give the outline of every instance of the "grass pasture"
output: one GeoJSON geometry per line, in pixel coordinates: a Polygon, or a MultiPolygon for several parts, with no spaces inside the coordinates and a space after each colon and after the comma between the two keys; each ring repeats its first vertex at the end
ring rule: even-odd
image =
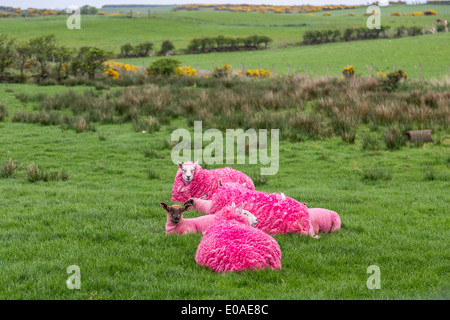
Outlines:
{"type": "MultiPolygon", "coordinates": [[[[333,43],[298,47],[279,47],[280,36],[287,42],[300,41],[305,30],[365,25],[364,9],[332,11],[332,16],[293,14],[170,11],[159,7],[148,20],[146,10],[136,19],[108,16],[83,16],[82,30],[67,30],[64,17],[0,19],[0,32],[24,39],[54,32],[59,43],[76,48],[89,45],[117,51],[123,43],[150,40],[158,47],[163,40],[171,39],[177,47],[185,47],[192,37],[225,35],[238,36],[257,34],[272,36],[275,40],[270,50],[184,55],[175,56],[184,64],[206,71],[229,62],[235,71],[244,63],[247,68],[273,68],[278,76],[269,79],[172,77],[148,79],[138,85],[120,86],[111,79],[101,78],[75,86],[0,83],[0,299],[415,299],[450,299],[450,217],[450,154],[449,33],[390,39],[333,43]],[[328,208],[339,213],[343,224],[339,232],[321,235],[320,239],[295,235],[275,235],[282,252],[282,270],[218,274],[197,265],[194,259],[202,235],[165,235],[166,214],[158,204],[162,201],[170,204],[172,186],[177,167],[171,160],[171,132],[184,127],[192,133],[194,120],[202,120],[205,129],[245,128],[281,128],[278,174],[262,178],[258,173],[261,165],[229,165],[252,176],[258,190],[285,194],[314,207],[328,208]],[[393,64],[408,73],[409,80],[400,82],[393,92],[383,90],[380,78],[367,79],[371,61],[375,72],[391,72],[393,64]],[[433,142],[410,144],[404,139],[406,130],[432,129],[433,142]],[[78,132],[62,121],[50,124],[48,115],[84,119],[91,129],[78,132]],[[72,265],[80,266],[81,290],[68,290],[66,269],[72,265]],[[380,266],[381,290],[371,290],[367,288],[368,266],[380,266]],[[356,78],[340,79],[342,68],[349,63],[356,68],[356,78]],[[30,179],[30,170],[37,167],[46,179],[30,179]],[[422,66],[424,81],[417,81],[419,62],[422,66]],[[143,131],[140,122],[157,124],[143,131]],[[327,63],[330,67],[330,79],[325,78],[327,63]],[[303,77],[305,63],[308,67],[308,77],[303,77]],[[18,114],[29,115],[20,121],[18,114]],[[286,76],[288,63],[291,75],[286,76]]],[[[437,17],[389,17],[392,11],[408,12],[435,9],[441,18],[450,19],[450,6],[417,5],[382,8],[382,20],[392,26],[433,23],[437,17]]],[[[149,66],[157,57],[120,60],[138,66],[149,66]]],[[[196,217],[198,213],[189,211],[184,218],[196,217]]],[[[216,163],[207,169],[226,166],[216,163]]]]}

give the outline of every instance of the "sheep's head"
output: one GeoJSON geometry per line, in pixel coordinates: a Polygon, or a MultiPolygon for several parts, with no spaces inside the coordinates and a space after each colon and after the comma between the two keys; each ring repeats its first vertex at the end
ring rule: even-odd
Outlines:
{"type": "Polygon", "coordinates": [[[179,162],[178,163],[179,168],[182,170],[182,176],[183,180],[187,182],[191,182],[194,178],[195,174],[195,170],[198,165],[199,160],[198,159],[195,163],[187,162],[183,163],[179,162]]]}
{"type": "Polygon", "coordinates": [[[185,203],[181,206],[177,205],[168,206],[168,205],[162,202],[160,204],[163,209],[168,213],[168,216],[171,222],[175,224],[179,223],[183,218],[183,212],[189,210],[189,208],[194,206],[194,202],[190,199],[185,203]]]}
{"type": "Polygon", "coordinates": [[[249,223],[252,227],[255,227],[257,224],[257,218],[252,213],[248,211],[243,209],[243,204],[241,204],[237,209],[234,202],[232,204],[233,209],[234,207],[236,211],[237,212],[244,216],[248,219],[249,223]]]}

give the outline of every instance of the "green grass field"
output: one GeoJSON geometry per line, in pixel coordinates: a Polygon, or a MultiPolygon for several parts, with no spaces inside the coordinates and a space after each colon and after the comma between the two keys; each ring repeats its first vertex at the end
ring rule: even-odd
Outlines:
{"type": "MultiPolygon", "coordinates": [[[[8,107],[8,116],[0,124],[0,170],[10,157],[21,165],[15,178],[0,178],[0,299],[450,299],[450,258],[448,244],[450,237],[449,198],[450,190],[450,139],[448,127],[433,127],[432,142],[419,147],[408,144],[393,152],[383,147],[376,151],[363,150],[363,134],[373,129],[364,124],[357,127],[355,144],[346,144],[339,136],[300,140],[296,142],[280,141],[279,172],[257,187],[261,191],[280,192],[306,203],[308,207],[324,207],[339,212],[343,225],[339,232],[321,235],[320,239],[296,235],[275,235],[282,252],[282,270],[219,274],[197,265],[193,259],[202,235],[165,235],[166,214],[158,204],[162,201],[170,203],[172,183],[178,167],[171,162],[170,134],[177,128],[193,129],[187,116],[172,117],[153,134],[137,132],[130,121],[107,124],[94,123],[97,130],[80,133],[60,127],[12,122],[11,117],[19,111],[37,112],[44,97],[67,92],[69,87],[0,83],[0,103],[8,107]],[[29,182],[26,177],[27,166],[32,163],[47,171],[64,170],[70,174],[67,181],[29,182]],[[79,265],[81,274],[81,290],[69,290],[66,285],[67,266],[79,265]],[[369,290],[366,284],[369,275],[366,271],[370,265],[379,265],[381,273],[381,290],[369,290]]],[[[291,72],[302,73],[307,63],[309,76],[325,75],[329,63],[331,75],[341,75],[342,67],[349,63],[355,66],[357,75],[368,75],[370,62],[374,63],[374,71],[390,71],[394,62],[412,78],[418,78],[418,64],[422,63],[424,79],[443,78],[449,74],[449,33],[396,39],[373,40],[300,47],[276,48],[281,35],[286,42],[301,40],[304,30],[334,26],[359,26],[365,24],[364,9],[355,9],[355,18],[347,15],[350,10],[332,11],[332,17],[298,15],[216,12],[153,12],[154,18],[83,17],[81,30],[67,30],[64,17],[0,19],[0,32],[23,39],[53,32],[59,41],[71,47],[92,45],[117,51],[126,42],[153,41],[156,45],[168,38],[183,48],[191,38],[199,36],[264,34],[275,38],[272,50],[176,56],[182,63],[210,71],[213,65],[229,63],[236,69],[245,63],[246,68],[275,68],[275,73],[285,74],[289,63],[291,72]]],[[[408,12],[435,8],[441,18],[450,18],[450,6],[420,6],[383,8],[382,17],[391,26],[432,23],[436,17],[389,17],[392,11],[408,12]]],[[[186,93],[186,109],[200,89],[219,97],[228,87],[179,87],[168,85],[174,96],[186,93]]],[[[287,109],[274,107],[274,115],[285,112],[311,112],[319,96],[307,101],[301,98],[287,109]]],[[[255,178],[260,165],[231,165],[255,178]]],[[[149,65],[156,57],[141,59],[125,59],[121,61],[137,65],[149,65]]],[[[407,83],[400,89],[420,92],[422,84],[415,82],[409,88],[407,83]]],[[[123,88],[95,91],[102,95],[111,95],[123,88]]],[[[435,87],[435,91],[448,91],[448,80],[435,87]]],[[[69,88],[80,94],[93,87],[77,86],[69,88]]],[[[390,93],[379,94],[389,110],[390,93]]],[[[380,127],[374,132],[381,136],[385,128],[380,127]]],[[[199,216],[197,212],[188,212],[185,217],[199,216]]],[[[245,95],[239,87],[233,93],[245,95]]],[[[442,108],[444,117],[449,115],[448,109],[442,108]]],[[[442,92],[433,99],[444,99],[442,92]]]]}

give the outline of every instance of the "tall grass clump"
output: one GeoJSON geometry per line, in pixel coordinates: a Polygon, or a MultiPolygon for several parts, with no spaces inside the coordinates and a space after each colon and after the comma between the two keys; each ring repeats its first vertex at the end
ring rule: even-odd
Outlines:
{"type": "Polygon", "coordinates": [[[373,181],[379,181],[377,180],[387,181],[392,180],[392,172],[389,170],[383,167],[379,166],[376,166],[372,168],[366,168],[361,170],[361,174],[362,180],[373,181]]]}
{"type": "Polygon", "coordinates": [[[70,177],[67,171],[65,170],[49,172],[39,169],[38,165],[36,163],[32,163],[27,166],[26,177],[28,181],[32,183],[40,181],[46,182],[51,181],[67,181],[70,177]]]}
{"type": "Polygon", "coordinates": [[[383,137],[387,148],[390,150],[397,150],[406,145],[407,140],[405,135],[401,132],[399,128],[395,127],[389,127],[385,132],[383,137]]]}
{"type": "Polygon", "coordinates": [[[379,135],[374,134],[366,133],[361,135],[362,142],[362,146],[363,150],[375,151],[380,150],[380,140],[378,136],[379,135]]]}
{"type": "Polygon", "coordinates": [[[0,122],[5,120],[6,116],[8,115],[7,106],[4,104],[0,103],[0,122]]]}
{"type": "Polygon", "coordinates": [[[21,167],[21,165],[17,163],[11,158],[2,166],[0,173],[0,178],[15,178],[17,173],[16,171],[21,167]]]}

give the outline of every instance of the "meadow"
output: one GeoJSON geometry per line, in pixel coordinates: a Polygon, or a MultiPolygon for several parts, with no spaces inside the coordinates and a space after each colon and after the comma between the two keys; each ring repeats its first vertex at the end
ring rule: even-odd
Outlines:
{"type": "MultiPolygon", "coordinates": [[[[269,68],[274,64],[276,73],[282,74],[288,62],[292,72],[302,73],[307,62],[309,77],[281,75],[267,79],[182,77],[158,78],[126,87],[98,78],[97,84],[74,86],[0,83],[0,150],[0,299],[449,299],[450,293],[448,241],[450,237],[449,200],[450,189],[449,80],[445,76],[448,71],[448,37],[448,33],[396,39],[371,40],[231,53],[176,56],[182,63],[205,69],[224,63],[269,68]],[[268,177],[259,175],[260,165],[230,165],[252,177],[258,190],[283,193],[313,207],[328,208],[341,214],[342,230],[316,238],[292,235],[275,235],[282,252],[282,270],[219,274],[198,266],[193,259],[202,235],[165,235],[166,214],[158,204],[162,201],[170,204],[171,190],[177,167],[170,159],[173,146],[170,136],[175,129],[186,128],[191,131],[193,120],[202,120],[205,128],[281,128],[279,173],[268,177]],[[376,71],[390,71],[394,62],[411,77],[392,92],[383,91],[381,78],[366,78],[371,61],[376,71]],[[84,118],[91,127],[79,132],[58,122],[40,121],[50,115],[84,118]],[[432,129],[433,142],[413,144],[404,139],[404,130],[432,129]],[[69,290],[66,285],[69,265],[80,266],[81,290],[69,290]],[[381,271],[381,290],[369,290],[367,267],[378,265],[381,271]],[[356,77],[341,79],[341,69],[348,63],[356,66],[356,77]],[[48,174],[49,179],[31,179],[29,164],[48,174]],[[418,80],[417,62],[422,62],[425,81],[418,80]],[[12,173],[5,170],[10,158],[17,166],[12,173]],[[331,78],[317,77],[326,74],[326,64],[330,64],[331,78]],[[143,130],[140,125],[150,120],[155,126],[143,130]],[[54,172],[65,172],[64,178],[52,178],[54,172]],[[43,115],[21,119],[18,114],[43,115]]],[[[93,45],[116,50],[125,42],[174,40],[177,45],[185,45],[191,37],[211,35],[249,35],[258,33],[288,38],[299,36],[300,29],[329,27],[327,17],[317,16],[216,12],[157,12],[155,18],[85,17],[80,32],[66,30],[64,17],[0,19],[0,31],[23,39],[54,32],[59,41],[73,47],[93,45]],[[287,26],[306,21],[308,27],[287,26]]],[[[353,18],[339,11],[332,13],[333,24],[353,25],[353,18]]],[[[420,20],[433,22],[434,17],[385,17],[390,21],[398,18],[405,25],[420,20]]],[[[121,60],[136,65],[148,65],[155,57],[121,60]]],[[[189,212],[186,217],[199,216],[197,212],[189,212]]],[[[445,6],[438,6],[437,11],[450,10],[445,6]]],[[[214,163],[208,169],[226,166],[214,163]]]]}

